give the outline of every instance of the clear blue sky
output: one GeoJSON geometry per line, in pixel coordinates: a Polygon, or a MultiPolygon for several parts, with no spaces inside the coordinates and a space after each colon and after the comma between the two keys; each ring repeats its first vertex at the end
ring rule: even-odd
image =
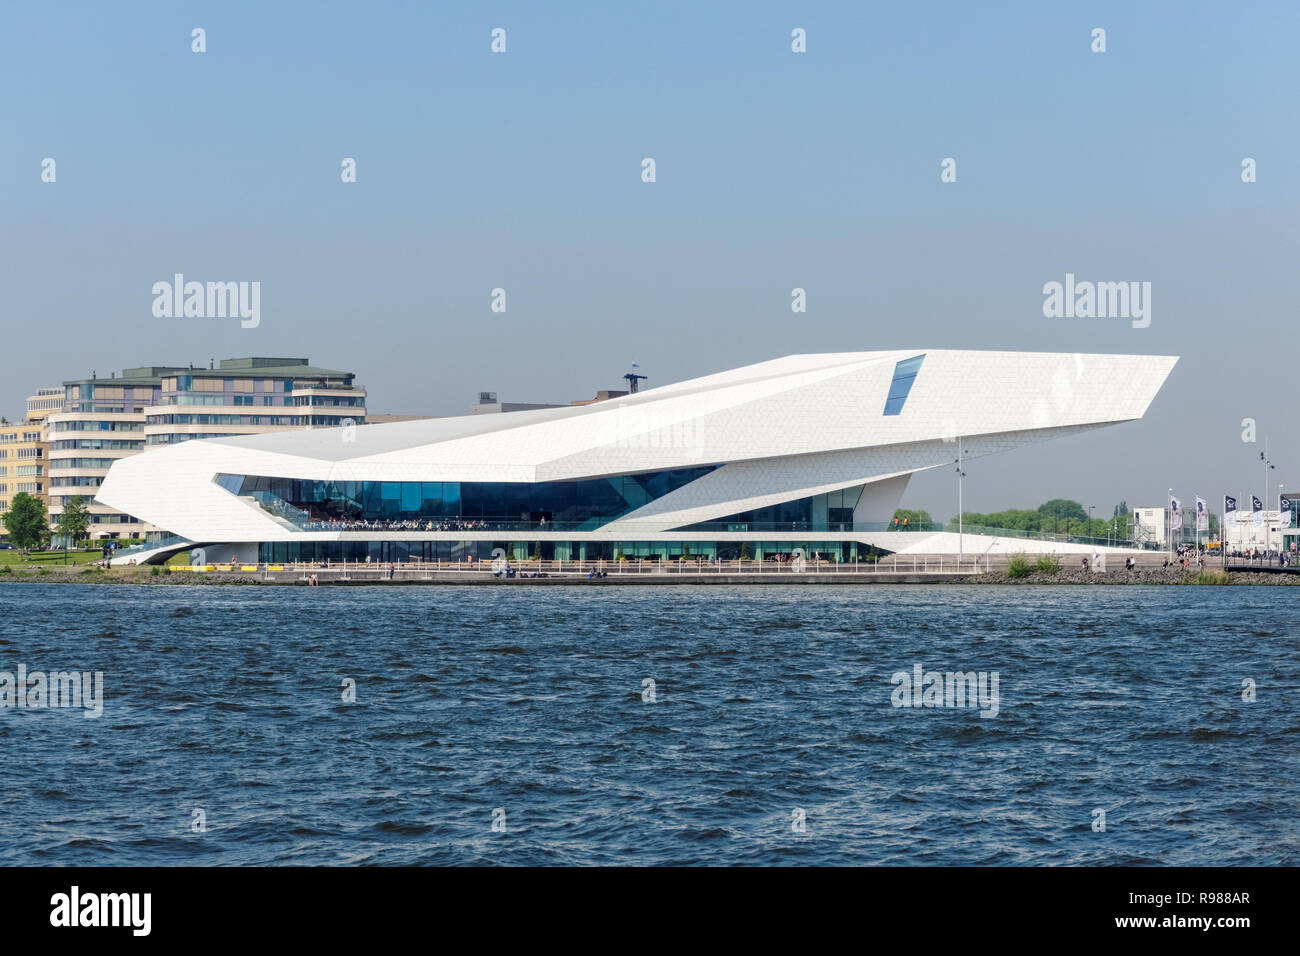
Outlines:
{"type": "MultiPolygon", "coordinates": [[[[6,5],[0,23],[0,276],[5,294],[2,411],[14,419],[31,390],[95,371],[246,355],[296,355],[357,372],[375,412],[462,414],[481,388],[515,401],[569,401],[614,386],[633,360],[655,385],[789,353],[921,346],[1178,354],[1183,359],[1144,421],[976,462],[969,470],[967,507],[986,511],[1071,496],[1108,514],[1115,501],[1158,505],[1170,484],[1186,496],[1259,491],[1258,448],[1240,442],[1241,418],[1253,417],[1298,491],[1296,313],[1300,5],[1291,3],[748,3],[560,4],[137,2],[6,5]],[[246,331],[230,320],[154,319],[150,286],[178,271],[193,279],[262,281],[262,325],[246,331]],[[1070,271],[1082,278],[1153,282],[1153,324],[1043,318],[1041,287],[1070,271]],[[507,29],[508,53],[489,53],[491,28],[507,29]],[[790,289],[807,289],[808,314],[790,313],[790,289]],[[939,183],[940,160],[957,159],[958,183],[939,183]],[[507,289],[508,313],[489,312],[492,288],[507,289]],[[358,183],[340,183],[342,158],[357,159],[358,183]],[[1240,182],[1244,156],[1258,160],[1258,183],[1240,182]],[[658,182],[641,183],[640,160],[656,158],[658,182]],[[207,30],[207,53],[190,52],[191,28],[207,30]],[[807,30],[807,54],[790,52],[792,28],[807,30]],[[1107,53],[1090,52],[1092,28],[1107,29],[1107,53]],[[57,160],[57,183],[39,181],[45,156],[57,160]]],[[[950,474],[917,477],[904,503],[947,517],[956,509],[950,474]]]]}

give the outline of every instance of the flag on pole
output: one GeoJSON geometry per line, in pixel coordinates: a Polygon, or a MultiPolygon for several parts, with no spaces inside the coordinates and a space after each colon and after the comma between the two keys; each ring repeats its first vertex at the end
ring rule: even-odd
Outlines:
{"type": "Polygon", "coordinates": [[[1279,528],[1284,529],[1291,527],[1292,520],[1291,515],[1292,505],[1296,498],[1280,495],[1279,498],[1279,507],[1280,515],[1279,528]]]}
{"type": "Polygon", "coordinates": [[[1237,513],[1237,499],[1234,497],[1224,495],[1224,517],[1225,523],[1239,520],[1239,516],[1237,513]]]}
{"type": "Polygon", "coordinates": [[[1197,495],[1196,500],[1196,531],[1209,531],[1207,503],[1197,495]]]}
{"type": "Polygon", "coordinates": [[[1264,520],[1262,505],[1262,501],[1257,497],[1252,495],[1252,503],[1253,523],[1255,528],[1262,527],[1264,520]]]}
{"type": "Polygon", "coordinates": [[[1182,528],[1182,511],[1180,502],[1176,497],[1170,496],[1170,530],[1174,531],[1182,528]]]}

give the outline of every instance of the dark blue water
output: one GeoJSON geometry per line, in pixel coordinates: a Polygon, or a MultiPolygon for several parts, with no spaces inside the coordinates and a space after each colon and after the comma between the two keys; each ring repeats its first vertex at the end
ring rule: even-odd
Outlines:
{"type": "Polygon", "coordinates": [[[1300,593],[1289,588],[1209,587],[414,587],[328,588],[0,585],[0,670],[103,670],[107,703],[97,721],[70,710],[0,710],[0,863],[71,864],[865,864],[1300,864],[1300,593]],[[986,720],[970,709],[896,709],[890,675],[919,663],[933,669],[999,672],[1000,713],[986,720]],[[357,703],[341,701],[344,678],[357,681],[357,703]],[[657,702],[643,702],[642,679],[655,680],[657,702]],[[1257,682],[1257,701],[1242,702],[1244,678],[1257,682]],[[1095,808],[1106,810],[1106,832],[1093,831],[1095,808]],[[494,809],[505,811],[505,832],[493,832],[494,809]],[[196,808],[206,816],[205,832],[192,832],[196,808]],[[791,827],[801,808],[806,830],[791,827]]]}

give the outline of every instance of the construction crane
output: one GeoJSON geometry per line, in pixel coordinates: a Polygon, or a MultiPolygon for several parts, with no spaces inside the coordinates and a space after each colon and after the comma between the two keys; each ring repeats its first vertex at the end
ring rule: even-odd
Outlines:
{"type": "MultiPolygon", "coordinates": [[[[629,372],[622,377],[629,382],[629,394],[633,394],[637,393],[639,380],[644,380],[648,377],[634,372],[629,372]]],[[[634,364],[633,368],[639,367],[634,364]]]]}

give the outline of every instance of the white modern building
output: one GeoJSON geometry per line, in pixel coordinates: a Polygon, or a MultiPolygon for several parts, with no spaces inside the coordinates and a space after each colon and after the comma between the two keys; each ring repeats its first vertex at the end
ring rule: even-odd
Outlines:
{"type": "MultiPolygon", "coordinates": [[[[630,556],[761,557],[798,548],[835,560],[852,560],[869,548],[899,552],[958,550],[957,534],[894,533],[886,527],[913,473],[968,459],[1141,418],[1178,359],[1164,356],[1036,353],[916,349],[790,356],[587,405],[275,434],[194,440],[117,461],[98,491],[98,500],[172,533],[148,558],[200,546],[211,561],[366,560],[487,558],[498,546],[511,555],[567,559],[630,556]]],[[[1001,550],[1033,550],[1033,543],[1011,538],[1001,550]]],[[[995,547],[981,536],[980,551],[995,547]]]]}
{"type": "Polygon", "coordinates": [[[1164,548],[1168,540],[1168,516],[1165,508],[1139,507],[1132,510],[1132,534],[1135,541],[1164,548]]]}

